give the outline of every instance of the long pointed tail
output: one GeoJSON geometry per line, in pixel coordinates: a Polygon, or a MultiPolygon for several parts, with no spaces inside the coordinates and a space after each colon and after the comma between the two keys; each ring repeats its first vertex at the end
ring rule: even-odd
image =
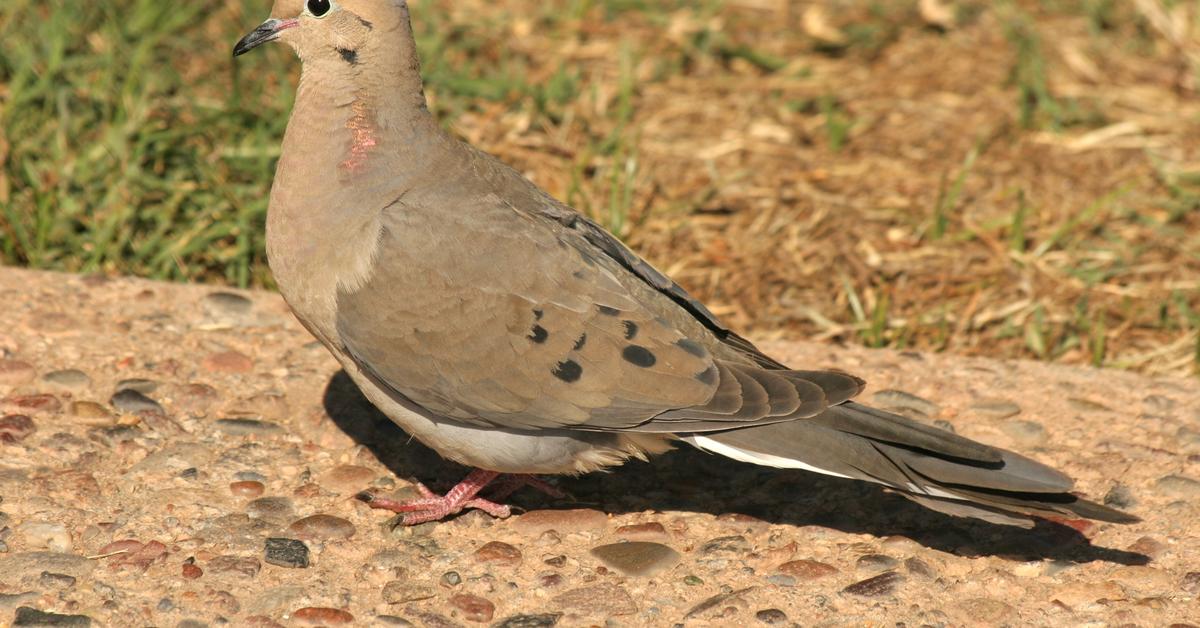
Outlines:
{"type": "Polygon", "coordinates": [[[798,468],[836,476],[875,482],[894,489],[926,507],[957,516],[969,516],[1007,525],[1032,526],[1031,516],[1079,517],[1118,523],[1138,522],[1137,517],[1088,501],[1069,493],[1074,481],[1059,471],[1012,452],[992,447],[852,401],[832,407],[815,417],[721,432],[688,435],[682,438],[699,448],[742,461],[783,468],[798,468]]]}

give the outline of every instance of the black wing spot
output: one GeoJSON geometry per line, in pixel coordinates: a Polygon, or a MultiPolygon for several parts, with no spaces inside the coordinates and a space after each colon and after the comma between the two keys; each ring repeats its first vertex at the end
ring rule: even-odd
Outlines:
{"type": "Polygon", "coordinates": [[[633,340],[637,336],[639,329],[638,325],[632,321],[624,320],[622,323],[624,327],[624,337],[628,340],[633,340]]]}
{"type": "Polygon", "coordinates": [[[357,65],[358,61],[358,55],[357,50],[341,48],[337,48],[337,52],[340,54],[344,61],[351,65],[357,65]]]}
{"type": "Polygon", "coordinates": [[[582,367],[575,361],[569,359],[559,362],[551,372],[554,376],[564,382],[571,383],[578,381],[581,377],[582,373],[582,367]]]}
{"type": "Polygon", "coordinates": [[[622,357],[627,361],[636,366],[644,368],[648,368],[652,366],[656,363],[656,359],[653,353],[644,347],[637,345],[627,345],[622,352],[622,357]]]}
{"type": "Polygon", "coordinates": [[[577,351],[583,348],[587,341],[587,334],[583,333],[576,341],[573,347],[572,351],[577,351]]]}
{"type": "Polygon", "coordinates": [[[715,365],[711,365],[705,370],[695,375],[694,378],[698,381],[706,385],[713,385],[717,382],[718,370],[715,365]]]}
{"type": "Polygon", "coordinates": [[[675,343],[679,348],[692,355],[701,358],[706,357],[707,353],[703,346],[696,342],[686,338],[684,338],[679,340],[675,343]]]}
{"type": "Polygon", "coordinates": [[[546,329],[539,325],[534,325],[528,338],[534,343],[541,344],[547,340],[549,335],[546,329]]]}
{"type": "Polygon", "coordinates": [[[608,316],[617,316],[620,312],[618,309],[603,305],[598,305],[598,311],[602,314],[608,316]]]}

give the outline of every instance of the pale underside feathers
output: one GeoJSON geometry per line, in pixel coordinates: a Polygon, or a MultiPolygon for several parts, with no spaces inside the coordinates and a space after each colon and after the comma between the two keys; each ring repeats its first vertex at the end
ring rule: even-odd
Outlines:
{"type": "Polygon", "coordinates": [[[546,194],[521,174],[442,131],[425,106],[406,3],[342,0],[319,20],[299,2],[278,2],[273,17],[238,46],[239,53],[276,38],[292,45],[304,61],[304,72],[279,163],[268,219],[268,250],[279,288],[300,319],[335,355],[371,400],[401,426],[446,456],[495,471],[530,473],[586,468],[579,459],[611,461],[660,451],[669,442],[687,442],[709,451],[756,464],[805,469],[882,484],[938,510],[1005,523],[1027,523],[1026,515],[1079,516],[1126,523],[1134,518],[1069,494],[1071,479],[1030,459],[850,401],[865,387],[862,379],[842,372],[788,369],[724,326],[705,306],[597,225],[546,194]]]}

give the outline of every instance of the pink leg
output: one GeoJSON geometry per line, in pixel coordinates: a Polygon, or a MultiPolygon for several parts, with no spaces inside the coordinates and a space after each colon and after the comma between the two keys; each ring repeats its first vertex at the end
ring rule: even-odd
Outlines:
{"type": "Polygon", "coordinates": [[[410,525],[439,520],[468,508],[475,508],[498,518],[505,518],[511,515],[511,508],[492,500],[502,500],[520,487],[528,485],[558,497],[564,497],[565,493],[539,479],[529,475],[504,475],[497,487],[496,495],[490,500],[477,497],[478,493],[502,475],[496,472],[476,469],[443,496],[439,496],[420,483],[415,486],[423,497],[414,500],[400,501],[379,497],[367,491],[357,494],[356,498],[366,503],[372,508],[384,509],[404,514],[403,525],[410,525]]]}

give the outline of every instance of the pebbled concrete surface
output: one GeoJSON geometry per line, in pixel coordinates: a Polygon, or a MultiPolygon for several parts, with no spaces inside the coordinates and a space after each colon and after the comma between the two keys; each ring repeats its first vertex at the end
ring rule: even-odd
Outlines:
{"type": "Polygon", "coordinates": [[[982,440],[1021,451],[1073,474],[1082,493],[1135,512],[1146,521],[1130,526],[1041,523],[1030,531],[941,516],[869,485],[804,473],[756,468],[685,450],[609,473],[553,480],[575,498],[561,503],[526,489],[511,501],[530,512],[501,522],[473,512],[441,524],[398,529],[351,497],[364,488],[403,497],[417,479],[442,490],[466,473],[417,444],[371,409],[273,294],[0,268],[0,626],[409,625],[423,626],[924,625],[1200,625],[1200,385],[1194,380],[1155,380],[1128,373],[806,344],[763,344],[793,365],[849,369],[870,380],[865,399],[982,440]]]}

